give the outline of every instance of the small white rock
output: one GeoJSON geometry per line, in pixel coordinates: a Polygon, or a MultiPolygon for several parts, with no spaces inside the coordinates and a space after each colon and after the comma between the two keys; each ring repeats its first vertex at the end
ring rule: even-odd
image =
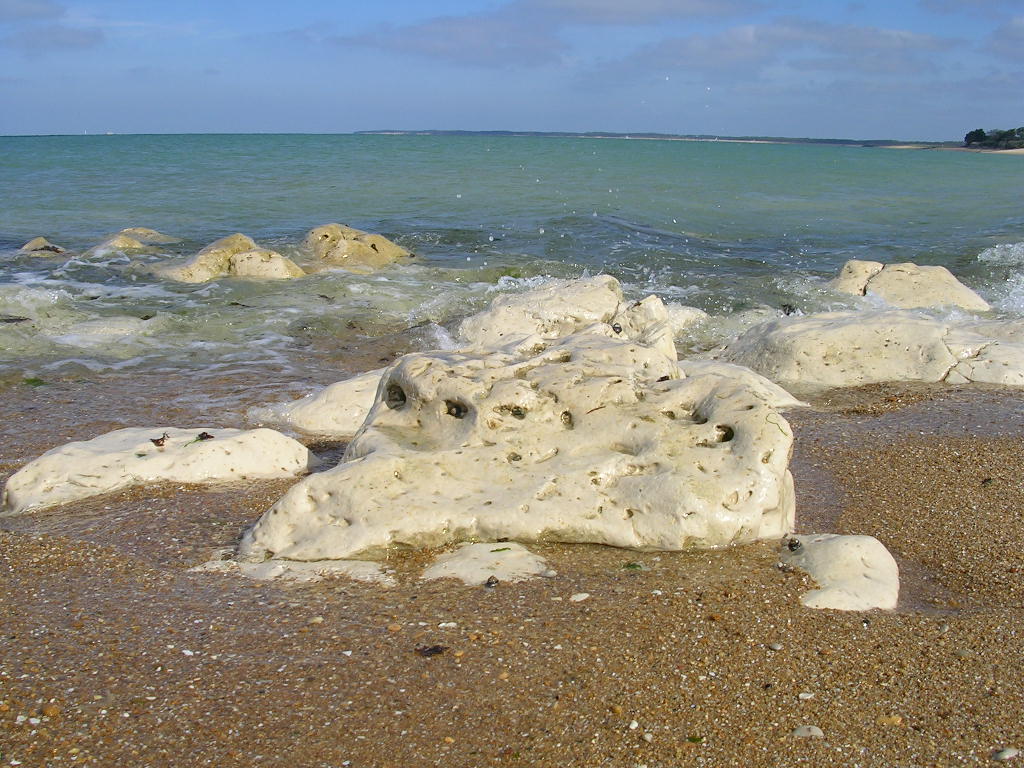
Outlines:
{"type": "Polygon", "coordinates": [[[1011,760],[1019,756],[1020,750],[1011,746],[1006,748],[1003,748],[996,751],[992,754],[992,760],[999,762],[1003,762],[1011,760]]]}
{"type": "Polygon", "coordinates": [[[569,600],[573,602],[581,602],[586,600],[590,597],[590,593],[582,592],[580,593],[576,593],[570,596],[569,600]]]}
{"type": "Polygon", "coordinates": [[[800,738],[823,738],[824,734],[822,730],[816,726],[810,725],[804,725],[798,727],[792,731],[791,735],[800,738]]]}
{"type": "Polygon", "coordinates": [[[814,698],[815,694],[810,692],[802,692],[798,694],[798,698],[803,701],[809,700],[814,698]]]}
{"type": "Polygon", "coordinates": [[[629,726],[628,726],[630,730],[635,730],[638,728],[639,724],[637,720],[632,720],[629,724],[629,726]]]}
{"type": "Polygon", "coordinates": [[[438,628],[455,628],[458,626],[457,622],[450,621],[448,622],[442,622],[438,624],[438,628]]]}
{"type": "Polygon", "coordinates": [[[779,651],[783,649],[783,643],[773,642],[767,646],[770,650],[775,651],[779,651]]]}

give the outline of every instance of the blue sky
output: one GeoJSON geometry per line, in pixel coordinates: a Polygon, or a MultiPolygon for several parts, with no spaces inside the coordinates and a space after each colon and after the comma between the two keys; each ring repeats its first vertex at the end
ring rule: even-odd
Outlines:
{"type": "Polygon", "coordinates": [[[245,1],[0,0],[0,134],[112,132],[343,132],[378,129],[561,130],[953,140],[975,127],[1015,127],[1024,124],[1024,2],[1020,0],[854,0],[515,0],[245,1]]]}

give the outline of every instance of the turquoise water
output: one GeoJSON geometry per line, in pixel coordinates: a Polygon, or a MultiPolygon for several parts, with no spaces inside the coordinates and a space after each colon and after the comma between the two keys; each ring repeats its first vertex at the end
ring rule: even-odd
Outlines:
{"type": "Polygon", "coordinates": [[[99,375],[159,364],[169,370],[264,365],[281,371],[311,364],[324,349],[399,333],[418,325],[418,344],[440,343],[458,318],[486,304],[499,291],[520,290],[548,278],[608,272],[620,278],[630,295],[656,292],[668,301],[701,307],[716,317],[683,347],[697,350],[723,340],[737,328],[736,315],[752,308],[775,313],[784,302],[806,313],[851,305],[852,299],[831,294],[823,285],[849,257],[945,265],[994,304],[1001,315],[1024,316],[1024,157],[936,151],[903,151],[832,146],[545,138],[408,136],[205,135],[197,136],[0,137],[0,318],[27,318],[0,324],[0,370],[14,377],[88,372],[99,375]],[[364,277],[334,271],[282,283],[223,279],[206,285],[171,284],[152,275],[153,265],[190,255],[208,242],[239,230],[283,254],[301,258],[301,240],[309,228],[334,221],[385,234],[420,255],[419,263],[364,277]],[[112,233],[129,226],[152,227],[182,240],[142,255],[111,253],[46,260],[18,255],[17,248],[39,234],[79,255],[112,233]],[[118,328],[97,330],[95,320],[120,321],[118,328]]]}

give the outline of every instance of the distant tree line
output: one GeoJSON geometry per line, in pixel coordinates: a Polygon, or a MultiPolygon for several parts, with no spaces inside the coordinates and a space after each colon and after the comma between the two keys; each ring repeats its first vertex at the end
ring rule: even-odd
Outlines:
{"type": "Polygon", "coordinates": [[[1013,149],[1024,148],[1024,127],[1004,130],[996,129],[988,131],[979,128],[966,133],[964,140],[964,147],[975,145],[986,148],[997,149],[1013,149]]]}

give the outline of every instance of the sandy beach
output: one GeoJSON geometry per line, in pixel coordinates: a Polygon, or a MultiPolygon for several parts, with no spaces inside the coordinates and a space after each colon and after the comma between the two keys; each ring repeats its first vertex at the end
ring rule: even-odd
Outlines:
{"type": "MultiPolygon", "coordinates": [[[[1024,395],[1003,389],[877,386],[820,395],[810,410],[792,412],[798,531],[873,534],[899,559],[903,580],[900,608],[893,612],[847,613],[804,609],[797,598],[811,585],[807,575],[780,568],[773,543],[707,552],[645,553],[594,546],[534,545],[558,573],[556,577],[487,588],[417,578],[433,552],[393,552],[388,561],[398,582],[393,589],[343,580],[288,587],[186,570],[236,539],[293,481],[271,481],[215,490],[170,486],[124,492],[4,521],[0,533],[0,627],[6,644],[0,663],[0,765],[533,766],[819,765],[906,766],[982,765],[1001,749],[1024,746],[1019,710],[1022,697],[1021,574],[1024,395]],[[822,737],[794,736],[800,726],[820,727],[822,737]]],[[[1,407],[0,480],[50,446],[121,423],[163,423],[181,420],[183,413],[162,410],[161,382],[143,377],[135,393],[72,382],[15,389],[1,407]]],[[[189,388],[188,382],[163,380],[167,390],[189,388]]],[[[318,445],[316,449],[336,457],[338,446],[318,445]]]]}

